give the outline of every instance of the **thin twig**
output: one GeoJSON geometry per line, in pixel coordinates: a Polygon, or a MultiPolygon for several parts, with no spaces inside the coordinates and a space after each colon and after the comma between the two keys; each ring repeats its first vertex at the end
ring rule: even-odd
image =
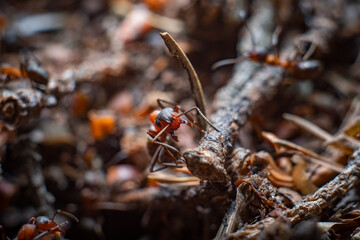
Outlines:
{"type": "Polygon", "coordinates": [[[283,113],[283,118],[295,124],[305,130],[311,133],[316,136],[322,140],[327,141],[329,141],[333,139],[333,136],[327,132],[320,128],[316,125],[305,119],[291,114],[285,113],[284,115],[283,113]]]}
{"type": "MultiPolygon", "coordinates": [[[[171,54],[172,54],[177,57],[188,74],[191,87],[196,105],[206,117],[206,105],[203,90],[200,81],[196,72],[186,55],[180,47],[176,42],[170,35],[169,33],[165,32],[162,33],[160,33],[160,34],[163,39],[165,44],[169,50],[171,54]]],[[[206,121],[198,116],[198,121],[200,125],[203,129],[206,129],[206,121]]]]}
{"type": "MultiPolygon", "coordinates": [[[[359,184],[360,180],[360,148],[353,153],[345,170],[330,182],[322,187],[313,194],[308,196],[300,203],[295,206],[291,209],[285,210],[281,214],[293,225],[321,214],[325,210],[334,206],[334,204],[353,188],[359,184]]],[[[222,239],[257,239],[258,234],[275,222],[276,218],[269,216],[264,219],[253,224],[241,225],[239,231],[232,233],[222,239]]]]}
{"type": "Polygon", "coordinates": [[[310,160],[315,163],[321,165],[338,172],[342,172],[345,168],[343,166],[335,162],[333,162],[324,157],[321,156],[311,151],[300,146],[285,140],[277,138],[274,134],[266,132],[262,132],[262,136],[273,145],[275,149],[279,149],[279,147],[283,147],[290,150],[294,150],[298,152],[300,154],[311,157],[310,160]]]}

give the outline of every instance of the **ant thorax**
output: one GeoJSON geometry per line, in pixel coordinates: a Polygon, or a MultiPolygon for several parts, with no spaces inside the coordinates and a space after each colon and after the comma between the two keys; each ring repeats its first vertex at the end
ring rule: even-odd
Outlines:
{"type": "Polygon", "coordinates": [[[173,122],[174,118],[173,113],[174,113],[174,109],[169,107],[165,107],[167,108],[162,109],[155,119],[155,123],[158,127],[162,127],[161,122],[165,122],[169,123],[173,122]]]}

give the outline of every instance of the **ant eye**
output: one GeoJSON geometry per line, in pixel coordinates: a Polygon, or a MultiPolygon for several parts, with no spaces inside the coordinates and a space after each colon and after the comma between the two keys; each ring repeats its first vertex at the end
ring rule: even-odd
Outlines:
{"type": "Polygon", "coordinates": [[[40,224],[38,223],[43,224],[48,224],[50,221],[47,217],[41,216],[37,218],[36,217],[35,224],[40,224]]]}

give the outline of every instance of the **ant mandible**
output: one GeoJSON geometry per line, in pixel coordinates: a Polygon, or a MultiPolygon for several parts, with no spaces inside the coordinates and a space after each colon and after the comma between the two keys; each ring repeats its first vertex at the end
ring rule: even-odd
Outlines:
{"type": "Polygon", "coordinates": [[[79,221],[75,216],[70,213],[61,210],[57,210],[51,219],[45,216],[40,216],[36,218],[32,217],[27,224],[24,224],[19,231],[16,238],[18,240],[35,240],[40,239],[46,235],[51,234],[55,235],[56,237],[60,237],[60,236],[65,234],[64,228],[63,230],[62,227],[70,222],[66,221],[60,224],[58,224],[54,221],[55,215],[60,214],[66,216],[72,219],[77,222],[79,222],[79,221]]]}
{"type": "Polygon", "coordinates": [[[244,24],[245,28],[249,31],[252,45],[252,50],[248,51],[246,55],[241,56],[235,59],[228,59],[217,62],[212,66],[213,71],[214,70],[220,67],[230,64],[234,64],[242,60],[249,59],[260,63],[264,63],[269,65],[281,67],[289,72],[294,78],[301,79],[311,79],[316,77],[320,73],[322,69],[322,65],[320,61],[316,60],[306,60],[310,55],[308,53],[312,53],[315,45],[312,43],[311,47],[307,54],[300,60],[296,59],[296,55],[292,60],[286,59],[282,59],[279,57],[278,40],[278,35],[280,34],[281,28],[277,28],[274,33],[272,40],[274,46],[276,50],[276,54],[271,54],[267,49],[263,48],[255,48],[255,39],[246,22],[244,24]]]}
{"type": "Polygon", "coordinates": [[[163,110],[156,110],[151,113],[149,117],[152,124],[150,128],[147,133],[150,137],[149,145],[157,144],[158,146],[152,158],[150,168],[150,172],[158,171],[170,166],[175,167],[179,167],[177,160],[174,156],[169,149],[173,150],[175,152],[181,157],[181,153],[176,148],[166,143],[169,140],[168,137],[170,134],[172,141],[178,142],[178,138],[174,132],[180,128],[181,124],[185,124],[191,127],[196,126],[200,132],[203,130],[197,122],[193,120],[191,116],[188,113],[194,110],[196,110],[203,119],[214,129],[219,132],[219,131],[205,116],[200,110],[199,108],[195,106],[185,111],[182,107],[172,102],[160,99],[157,99],[157,103],[163,110]],[[161,157],[164,151],[166,150],[170,157],[174,160],[175,164],[162,163],[160,164],[164,166],[154,170],[154,168],[156,163],[160,162],[161,157]],[[162,103],[168,104],[174,107],[167,107],[162,103]],[[185,116],[188,120],[182,118],[180,117],[185,116]],[[178,113],[180,109],[181,113],[178,113]]]}

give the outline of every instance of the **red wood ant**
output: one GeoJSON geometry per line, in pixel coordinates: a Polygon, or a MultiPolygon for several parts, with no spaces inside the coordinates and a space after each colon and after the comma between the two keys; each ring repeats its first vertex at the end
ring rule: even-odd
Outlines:
{"type": "Polygon", "coordinates": [[[35,240],[40,239],[49,234],[51,234],[58,238],[65,234],[63,226],[69,223],[68,221],[58,224],[54,221],[55,215],[60,214],[66,216],[72,219],[77,222],[80,222],[75,216],[70,213],[61,210],[57,210],[51,219],[45,216],[40,216],[36,218],[32,217],[27,224],[24,224],[19,231],[17,237],[14,239],[21,240],[35,240]]]}
{"type": "MultiPolygon", "coordinates": [[[[181,124],[185,124],[191,127],[195,126],[201,131],[203,130],[198,123],[192,119],[192,118],[188,113],[194,110],[196,110],[199,114],[211,127],[217,131],[219,131],[204,115],[199,108],[195,106],[185,111],[182,107],[172,102],[160,99],[157,99],[158,104],[163,110],[156,110],[151,113],[149,117],[152,124],[150,128],[147,133],[150,137],[149,145],[155,144],[159,145],[153,155],[150,168],[150,172],[158,171],[170,166],[175,167],[182,167],[178,163],[177,159],[172,153],[169,149],[181,156],[181,153],[174,147],[164,142],[169,141],[168,137],[170,134],[172,141],[178,142],[178,138],[174,132],[180,128],[181,124]],[[175,164],[167,163],[160,163],[164,166],[154,170],[155,164],[159,162],[159,164],[163,153],[165,149],[169,156],[174,160],[175,164]],[[162,103],[168,104],[174,107],[167,107],[162,103]],[[185,116],[188,120],[182,118],[180,117],[185,116]],[[181,113],[178,113],[180,109],[181,113]]],[[[148,149],[152,148],[150,145],[148,149]]]]}
{"type": "MultiPolygon", "coordinates": [[[[242,60],[250,59],[257,62],[267,64],[273,66],[278,66],[283,68],[289,72],[293,77],[300,79],[311,79],[316,77],[320,73],[322,69],[322,65],[320,61],[316,60],[307,60],[310,54],[306,54],[306,56],[300,60],[295,58],[296,56],[291,60],[287,59],[281,59],[279,56],[279,52],[277,47],[278,40],[278,36],[281,30],[278,27],[276,30],[273,37],[273,45],[276,49],[277,54],[271,54],[267,49],[263,48],[255,48],[255,40],[253,35],[246,23],[245,23],[244,27],[249,31],[252,45],[252,50],[248,51],[246,54],[235,59],[228,59],[217,62],[212,66],[213,71],[214,70],[220,67],[230,64],[234,64],[242,60]]],[[[311,45],[310,49],[315,50],[311,48],[315,45],[311,45]]],[[[314,52],[309,50],[308,52],[314,52]]]]}

